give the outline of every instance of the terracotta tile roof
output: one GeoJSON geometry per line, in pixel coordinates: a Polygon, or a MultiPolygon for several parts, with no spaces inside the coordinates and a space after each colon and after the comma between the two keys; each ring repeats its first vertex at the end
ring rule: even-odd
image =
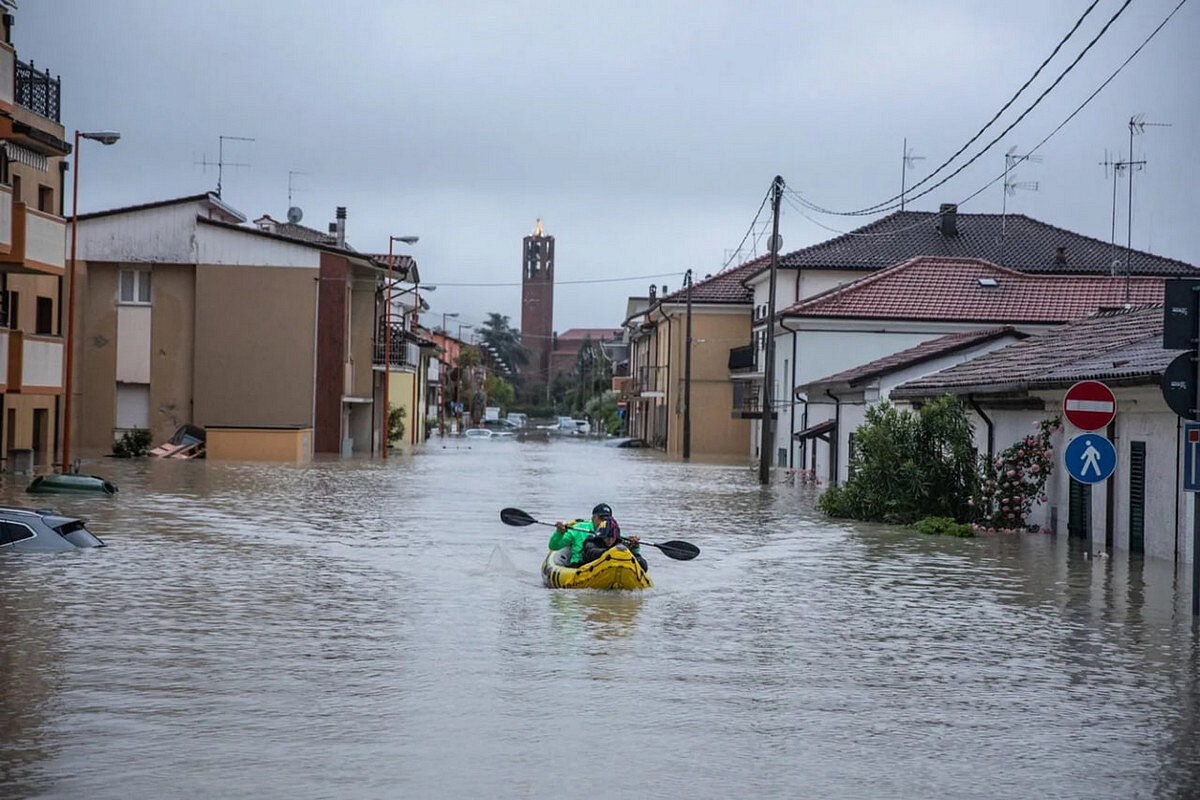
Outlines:
{"type": "MultiPolygon", "coordinates": [[[[761,269],[764,264],[769,264],[769,256],[763,256],[695,282],[692,288],[692,303],[737,304],[751,304],[753,299],[753,292],[742,283],[761,269]]],[[[680,289],[659,299],[663,302],[686,302],[686,290],[680,289]]]]}
{"type": "Polygon", "coordinates": [[[1161,349],[1162,306],[1148,306],[1125,311],[1105,311],[986,354],[940,372],[905,383],[891,391],[892,398],[915,398],[936,396],[946,393],[1001,394],[1020,393],[1032,388],[1066,387],[1079,380],[1096,379],[1119,384],[1154,383],[1179,351],[1161,349]]]}
{"type": "MultiPolygon", "coordinates": [[[[1020,214],[956,214],[957,234],[945,235],[939,230],[939,212],[899,211],[840,236],[781,256],[780,267],[785,269],[808,268],[862,270],[882,269],[902,261],[921,256],[939,256],[957,258],[982,258],[1019,271],[1053,274],[1110,275],[1114,253],[1111,243],[1060,228],[1020,214]],[[1064,248],[1065,263],[1055,263],[1058,247],[1064,248]]],[[[1161,276],[1196,275],[1198,268],[1184,262],[1134,250],[1130,259],[1132,274],[1161,276]]],[[[1115,253],[1116,259],[1125,260],[1125,249],[1118,247],[1115,253]]]]}
{"type": "Polygon", "coordinates": [[[1028,335],[1009,326],[998,326],[980,330],[955,333],[927,341],[915,346],[856,367],[815,380],[796,389],[812,391],[810,387],[825,386],[831,387],[839,385],[853,387],[877,377],[952,353],[1004,337],[1024,338],[1028,335]]]}
{"type": "MultiPolygon", "coordinates": [[[[1036,275],[1022,273],[978,259],[923,257],[907,261],[793,305],[782,313],[787,317],[890,319],[985,322],[1006,324],[1027,323],[1059,323],[1081,318],[1101,308],[1121,306],[1125,301],[1125,280],[1120,278],[1081,276],[1036,275]]],[[[1163,302],[1163,279],[1138,276],[1129,280],[1130,303],[1138,305],[1163,302]]]]}

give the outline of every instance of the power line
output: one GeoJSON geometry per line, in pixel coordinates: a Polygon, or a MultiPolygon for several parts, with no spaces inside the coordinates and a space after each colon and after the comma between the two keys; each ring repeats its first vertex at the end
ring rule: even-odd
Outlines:
{"type": "MultiPolygon", "coordinates": [[[[1075,67],[1124,12],[1133,0],[1125,0],[1122,5],[1076,57],[1040,95],[1011,123],[965,163],[933,185],[914,195],[905,195],[906,202],[917,199],[937,189],[955,177],[985,154],[1038,106],[1041,102],[1075,67]]],[[[896,196],[890,199],[859,210],[847,212],[831,210],[800,199],[809,209],[821,213],[842,216],[861,216],[881,213],[898,208],[898,203],[891,202],[900,197],[896,196]]],[[[914,186],[921,185],[934,176],[932,174],[914,186]]]]}
{"type": "MultiPolygon", "coordinates": [[[[1169,22],[1189,0],[1180,0],[1172,10],[1110,75],[1061,122],[1024,155],[1014,160],[1014,167],[1030,157],[1060,131],[1115,79],[1169,22]]],[[[896,235],[929,222],[929,218],[923,218],[920,222],[896,230],[876,233],[862,233],[851,231],[841,231],[825,225],[814,219],[793,203],[793,207],[807,219],[817,225],[833,232],[851,236],[868,237],[896,235]]],[[[1005,177],[1002,172],[978,189],[958,202],[955,206],[963,206],[1005,177]]],[[[790,195],[811,207],[797,191],[787,188],[784,196],[790,195]]],[[[942,212],[934,212],[934,218],[940,217],[942,212]]]]}
{"type": "Polygon", "coordinates": [[[770,196],[770,188],[764,195],[761,205],[738,246],[722,266],[722,271],[729,267],[742,251],[747,240],[752,234],[767,203],[770,196]]]}
{"type": "MultiPolygon", "coordinates": [[[[630,276],[615,278],[569,280],[563,281],[555,281],[556,286],[565,285],[594,284],[624,282],[674,276],[684,274],[683,270],[636,276],[630,276]]],[[[468,282],[460,283],[437,281],[436,285],[460,288],[475,288],[498,287],[523,286],[523,282],[482,282],[478,283],[468,282]]]]}

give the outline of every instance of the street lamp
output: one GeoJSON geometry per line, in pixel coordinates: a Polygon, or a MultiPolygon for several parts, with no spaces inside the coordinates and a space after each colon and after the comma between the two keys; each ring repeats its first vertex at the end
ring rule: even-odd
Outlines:
{"type": "Polygon", "coordinates": [[[394,242],[399,241],[411,245],[419,241],[419,236],[389,236],[388,259],[388,288],[386,301],[384,335],[385,340],[384,353],[383,407],[382,418],[382,457],[386,461],[390,444],[389,427],[390,403],[390,363],[392,290],[393,285],[394,253],[393,248],[394,242]]]}
{"type": "Polygon", "coordinates": [[[60,467],[63,472],[70,470],[71,424],[73,383],[73,341],[74,337],[78,197],[79,169],[79,147],[81,138],[97,141],[104,145],[111,145],[120,139],[120,133],[113,131],[82,132],[76,129],[74,139],[74,149],[71,248],[69,274],[67,334],[66,343],[63,454],[60,467]]]}

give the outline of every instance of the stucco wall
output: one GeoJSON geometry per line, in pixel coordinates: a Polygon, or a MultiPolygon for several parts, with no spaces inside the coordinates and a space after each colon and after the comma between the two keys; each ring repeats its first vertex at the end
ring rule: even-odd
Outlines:
{"type": "Polygon", "coordinates": [[[189,265],[159,265],[154,266],[152,275],[153,305],[151,324],[150,382],[150,424],[155,443],[168,439],[180,425],[193,422],[193,392],[195,316],[195,269],[189,265]]]}
{"type": "Polygon", "coordinates": [[[83,449],[107,451],[111,448],[115,415],[115,382],[117,351],[117,310],[116,306],[118,270],[114,263],[81,262],[76,298],[79,330],[81,334],[76,341],[76,394],[73,413],[77,418],[76,440],[83,449]]]}
{"type": "Polygon", "coordinates": [[[198,425],[313,425],[316,270],[302,268],[199,265],[196,269],[195,309],[194,422],[198,425]]]}

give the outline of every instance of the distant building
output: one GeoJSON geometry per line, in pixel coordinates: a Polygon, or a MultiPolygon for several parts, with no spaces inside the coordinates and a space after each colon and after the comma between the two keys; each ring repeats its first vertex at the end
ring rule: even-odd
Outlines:
{"type": "Polygon", "coordinates": [[[586,342],[590,341],[601,350],[605,358],[614,363],[620,360],[621,353],[625,348],[622,340],[623,328],[573,328],[552,337],[552,349],[549,355],[549,373],[551,380],[559,373],[570,374],[576,364],[581,350],[586,342]]]}
{"type": "Polygon", "coordinates": [[[543,233],[541,222],[539,218],[535,230],[523,240],[523,257],[521,335],[522,344],[530,353],[529,361],[521,370],[533,384],[541,384],[550,378],[550,353],[552,348],[554,276],[554,237],[543,233]]]}

